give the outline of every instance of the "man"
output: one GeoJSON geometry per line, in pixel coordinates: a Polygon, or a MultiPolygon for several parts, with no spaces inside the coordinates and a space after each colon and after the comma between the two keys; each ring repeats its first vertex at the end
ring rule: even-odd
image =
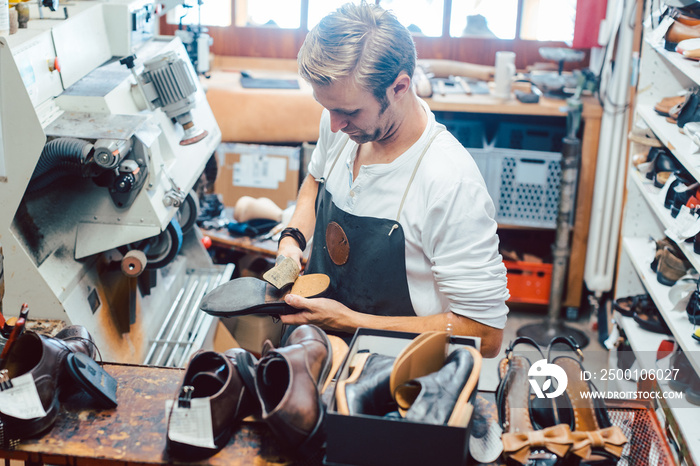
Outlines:
{"type": "Polygon", "coordinates": [[[323,19],[308,35],[297,58],[301,76],[311,84],[315,98],[324,108],[320,126],[320,136],[309,166],[309,173],[300,190],[295,212],[281,239],[278,254],[300,260],[307,238],[313,237],[313,247],[306,273],[325,273],[331,277],[331,297],[310,299],[288,294],[286,302],[301,312],[280,317],[285,324],[312,323],[329,330],[351,333],[361,327],[417,332],[450,328],[454,334],[482,337],[482,353],[489,358],[499,353],[507,312],[506,271],[498,250],[494,207],[475,163],[464,147],[436,121],[426,104],[417,97],[411,84],[417,54],[411,35],[393,15],[373,4],[347,4],[323,19]]]}

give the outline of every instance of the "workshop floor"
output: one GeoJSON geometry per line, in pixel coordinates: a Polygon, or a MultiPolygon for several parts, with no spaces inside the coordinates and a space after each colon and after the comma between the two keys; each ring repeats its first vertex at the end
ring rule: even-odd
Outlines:
{"type": "MultiPolygon", "coordinates": [[[[505,356],[505,350],[511,341],[517,337],[517,330],[528,324],[544,323],[547,317],[545,309],[529,310],[525,308],[515,308],[511,306],[505,330],[501,352],[496,358],[484,359],[479,384],[479,389],[485,391],[495,391],[498,384],[497,368],[499,361],[505,356]]],[[[609,352],[598,341],[598,333],[594,330],[588,318],[583,318],[576,322],[566,322],[567,326],[580,330],[590,339],[589,344],[583,349],[584,357],[583,365],[587,371],[598,371],[609,366],[608,360],[609,352]]],[[[542,349],[546,356],[546,347],[542,349]]]]}

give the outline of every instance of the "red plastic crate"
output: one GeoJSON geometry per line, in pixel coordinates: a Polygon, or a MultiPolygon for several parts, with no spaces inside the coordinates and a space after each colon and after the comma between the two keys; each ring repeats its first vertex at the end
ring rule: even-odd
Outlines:
{"type": "Polygon", "coordinates": [[[508,302],[526,303],[535,304],[549,304],[552,276],[552,264],[541,263],[532,263],[521,261],[504,261],[507,270],[508,288],[511,296],[508,302]]]}

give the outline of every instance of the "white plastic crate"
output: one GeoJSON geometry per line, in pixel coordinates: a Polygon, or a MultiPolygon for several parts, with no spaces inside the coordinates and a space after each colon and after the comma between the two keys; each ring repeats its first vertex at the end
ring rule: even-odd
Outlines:
{"type": "Polygon", "coordinates": [[[556,152],[548,152],[507,149],[494,147],[489,152],[487,186],[495,205],[497,213],[496,219],[501,224],[542,228],[556,228],[556,223],[559,204],[559,189],[561,177],[561,154],[556,152]]]}

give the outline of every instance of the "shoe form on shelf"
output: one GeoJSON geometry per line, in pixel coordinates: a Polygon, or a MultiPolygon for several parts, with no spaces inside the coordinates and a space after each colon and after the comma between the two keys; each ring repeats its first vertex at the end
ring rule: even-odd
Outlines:
{"type": "Polygon", "coordinates": [[[655,135],[651,129],[647,127],[643,128],[637,126],[628,132],[628,139],[632,142],[645,146],[652,147],[662,147],[663,145],[655,135]]]}
{"type": "Polygon", "coordinates": [[[550,363],[560,367],[566,375],[567,383],[564,394],[556,399],[560,407],[562,402],[569,412],[571,432],[574,442],[571,453],[587,462],[603,462],[615,464],[620,457],[627,442],[627,439],[620,427],[612,425],[603,399],[580,395],[587,392],[592,393],[598,391],[590,381],[584,379],[583,374],[585,370],[581,363],[583,355],[577,343],[570,338],[561,336],[553,338],[549,345],[547,359],[550,363]],[[567,355],[563,355],[552,358],[552,348],[559,343],[564,343],[578,354],[579,360],[567,355]]]}
{"type": "Polygon", "coordinates": [[[435,372],[408,381],[396,387],[393,393],[399,408],[399,412],[405,412],[405,419],[410,421],[461,427],[467,427],[471,419],[481,367],[482,358],[480,353],[475,349],[470,347],[460,347],[452,351],[446,358],[442,368],[435,372]]]}
{"type": "Polygon", "coordinates": [[[332,344],[324,331],[313,325],[301,325],[291,332],[284,347],[267,349],[257,365],[255,379],[256,391],[262,407],[262,419],[268,426],[282,446],[289,451],[304,456],[311,454],[319,447],[323,440],[324,407],[321,400],[321,390],[330,376],[333,363],[332,344]]]}
{"type": "MultiPolygon", "coordinates": [[[[246,387],[234,362],[236,356],[234,352],[226,356],[213,351],[199,351],[193,355],[188,364],[167,420],[167,436],[166,447],[169,455],[174,458],[189,460],[201,459],[211,456],[227,445],[234,430],[240,420],[255,411],[257,403],[256,399],[246,387]],[[179,427],[182,422],[181,409],[189,408],[196,403],[199,410],[200,403],[208,406],[211,425],[211,439],[198,436],[194,439],[179,427]],[[174,416],[177,420],[173,421],[174,416]]],[[[192,424],[192,429],[196,428],[199,424],[192,424]]]]}
{"type": "MultiPolygon", "coordinates": [[[[523,465],[534,464],[545,466],[562,465],[568,464],[566,460],[574,442],[569,424],[556,422],[549,426],[543,426],[537,423],[532,416],[534,407],[531,405],[532,385],[529,378],[529,374],[534,366],[526,356],[514,353],[514,348],[520,344],[530,345],[536,350],[538,359],[537,364],[546,360],[538,344],[528,337],[518,337],[506,348],[506,357],[501,360],[498,367],[499,383],[496,394],[499,422],[503,430],[502,439],[504,450],[503,455],[507,464],[515,465],[519,464],[523,465]]],[[[548,419],[558,420],[558,410],[552,401],[555,398],[547,398],[549,405],[548,419]]],[[[542,411],[548,409],[543,406],[542,411]]]]}
{"type": "Polygon", "coordinates": [[[29,374],[33,379],[41,404],[46,415],[29,419],[24,419],[0,413],[0,420],[4,425],[6,436],[11,439],[24,439],[38,436],[52,427],[59,413],[59,392],[68,383],[67,356],[72,353],[82,353],[93,359],[96,347],[90,334],[85,328],[79,325],[72,325],[63,329],[54,337],[43,335],[30,331],[25,332],[15,340],[5,358],[0,364],[0,381],[5,382],[29,374]]]}
{"type": "Polygon", "coordinates": [[[662,116],[669,116],[669,113],[673,107],[683,103],[686,100],[687,94],[677,96],[671,96],[665,97],[655,104],[654,109],[656,113],[662,116]]]}
{"type": "Polygon", "coordinates": [[[219,286],[205,295],[200,304],[200,309],[208,314],[220,317],[228,317],[252,314],[266,314],[275,315],[295,313],[300,311],[286,304],[284,297],[289,293],[308,298],[320,296],[327,290],[330,283],[329,277],[324,274],[308,274],[299,276],[292,286],[279,290],[267,282],[254,277],[243,277],[234,279],[219,286]]]}

